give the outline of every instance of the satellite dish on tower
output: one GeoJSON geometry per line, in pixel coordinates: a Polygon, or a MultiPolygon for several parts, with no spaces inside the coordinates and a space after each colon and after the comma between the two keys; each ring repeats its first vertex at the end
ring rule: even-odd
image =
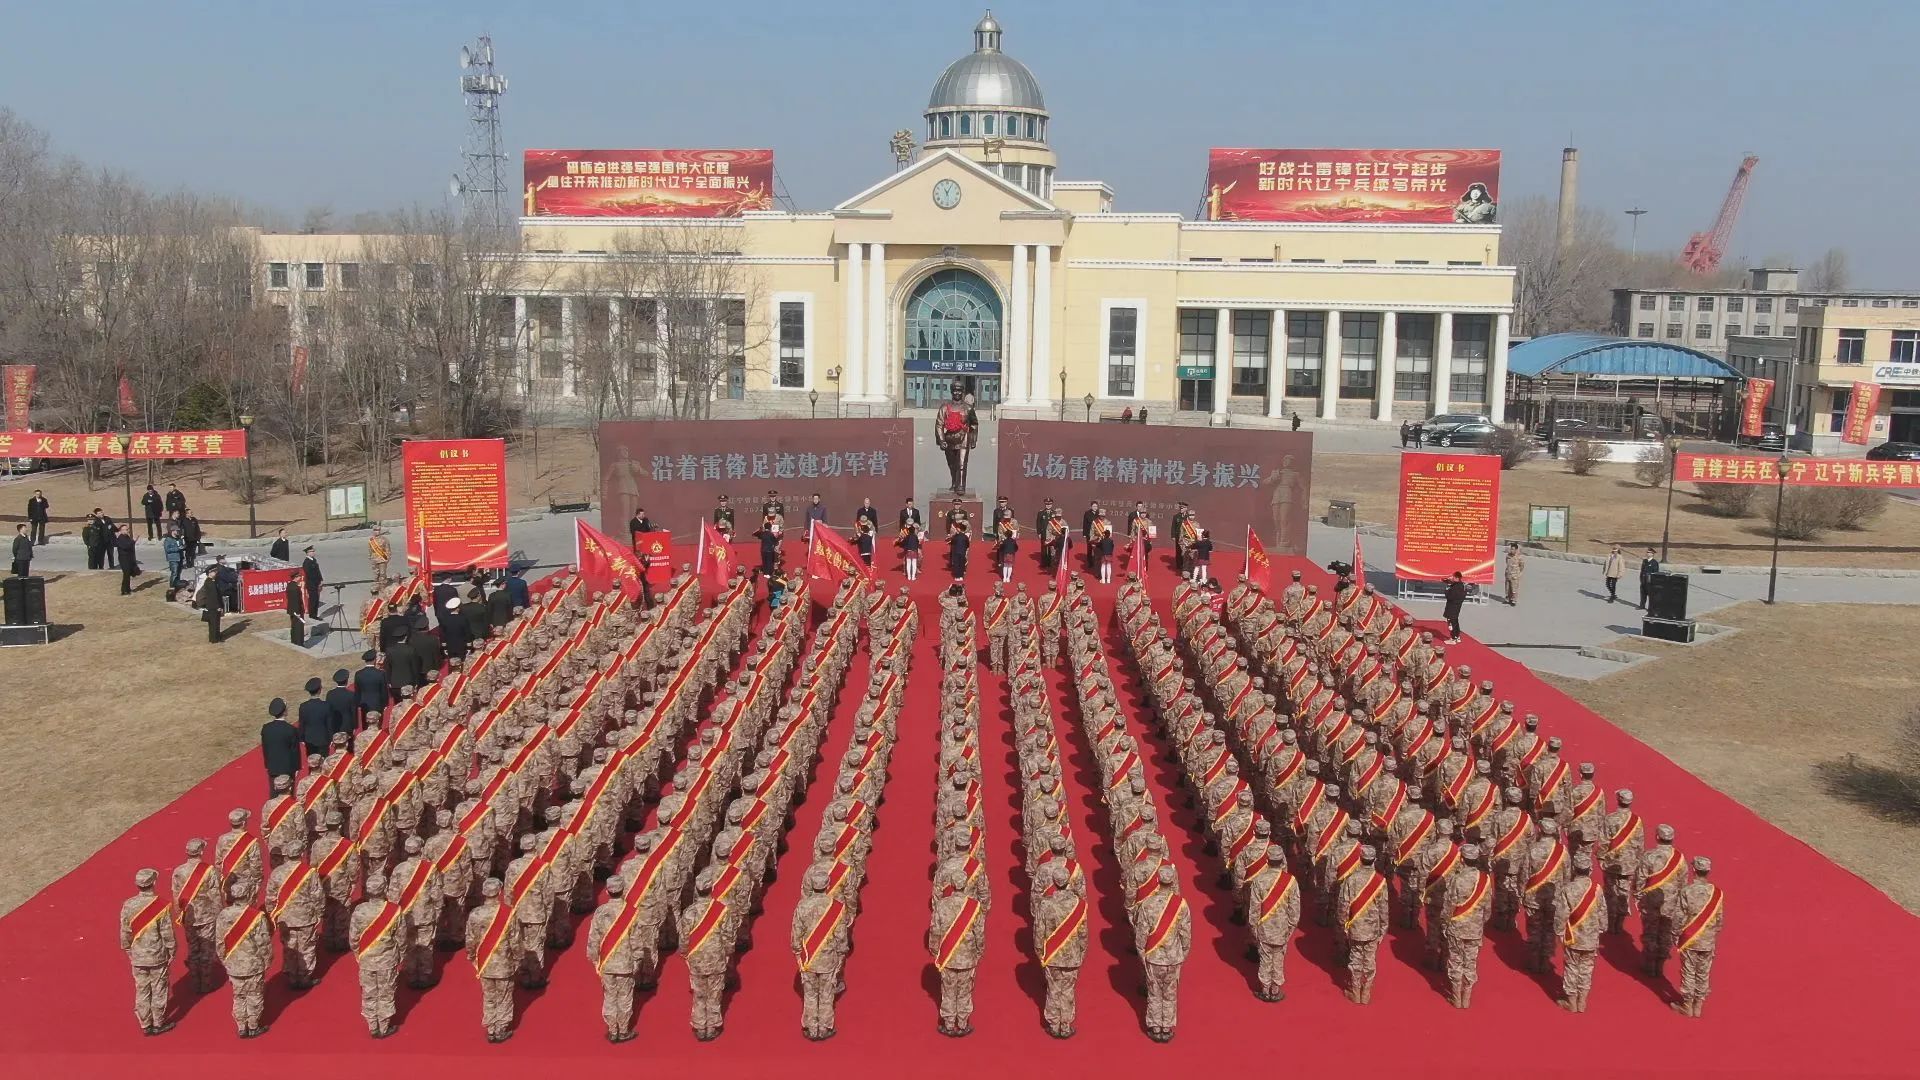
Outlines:
{"type": "Polygon", "coordinates": [[[460,67],[464,69],[472,66],[473,58],[471,53],[468,47],[463,45],[460,49],[459,56],[460,67]]]}
{"type": "Polygon", "coordinates": [[[456,175],[451,178],[449,186],[449,191],[452,198],[460,198],[464,196],[465,192],[465,185],[463,179],[456,175]]]}

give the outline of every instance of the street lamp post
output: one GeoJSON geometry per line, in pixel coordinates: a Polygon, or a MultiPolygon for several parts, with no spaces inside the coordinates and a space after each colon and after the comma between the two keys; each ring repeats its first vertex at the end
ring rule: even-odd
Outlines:
{"type": "Polygon", "coordinates": [[[809,391],[808,396],[810,407],[810,419],[817,419],[817,404],[819,396],[817,389],[809,391]]]}
{"type": "Polygon", "coordinates": [[[842,410],[843,396],[841,385],[842,372],[840,366],[835,366],[828,369],[826,377],[835,384],[835,396],[836,418],[841,418],[843,414],[842,410]]]}
{"type": "Polygon", "coordinates": [[[238,421],[245,434],[245,453],[246,493],[249,521],[249,538],[257,538],[257,515],[256,506],[257,496],[255,486],[251,452],[252,448],[251,430],[256,418],[250,414],[244,414],[238,417],[238,421]]]}
{"type": "Polygon", "coordinates": [[[1059,419],[1063,422],[1067,403],[1066,399],[1067,387],[1067,373],[1063,368],[1060,373],[1060,380],[1061,388],[1059,398],[1059,419]]]}
{"type": "Polygon", "coordinates": [[[1785,485],[1789,463],[1788,455],[1783,451],[1776,463],[1777,477],[1776,507],[1773,525],[1773,539],[1768,591],[1766,601],[1770,605],[1774,604],[1776,599],[1778,562],[1780,547],[1780,537],[1785,485]]]}
{"type": "Polygon", "coordinates": [[[1089,393],[1083,397],[1083,401],[1086,411],[1086,418],[1087,422],[1091,422],[1091,412],[1096,400],[1093,394],[1089,393]]]}
{"type": "Polygon", "coordinates": [[[1661,561],[1663,565],[1668,561],[1669,555],[1670,528],[1673,503],[1673,490],[1677,473],[1677,458],[1679,443],[1677,439],[1669,438],[1666,442],[1666,449],[1669,467],[1669,475],[1667,479],[1667,496],[1661,548],[1661,561]]]}

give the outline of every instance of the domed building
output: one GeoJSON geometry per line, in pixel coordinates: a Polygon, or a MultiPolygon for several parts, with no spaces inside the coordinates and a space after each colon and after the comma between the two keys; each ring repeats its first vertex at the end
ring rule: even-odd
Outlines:
{"type": "MultiPolygon", "coordinates": [[[[1396,421],[1437,412],[1479,412],[1500,419],[1515,270],[1501,264],[1492,183],[1431,184],[1462,201],[1453,214],[1414,221],[1367,216],[1401,180],[1346,181],[1347,161],[1367,154],[1424,177],[1428,155],[1458,153],[1498,162],[1496,151],[1219,151],[1215,153],[1306,156],[1295,167],[1342,194],[1322,200],[1321,217],[1229,221],[1256,181],[1204,184],[1202,221],[1176,212],[1119,211],[1107,183],[1058,179],[1051,116],[1039,78],[1009,52],[1001,23],[989,12],[972,28],[971,47],[935,77],[918,127],[895,135],[896,171],[827,210],[773,209],[774,176],[736,199],[735,178],[638,179],[659,162],[610,160],[626,155],[766,155],[772,151],[528,151],[534,155],[569,155],[567,183],[621,188],[622,204],[637,186],[726,187],[726,210],[567,213],[544,206],[530,178],[511,312],[528,384],[563,404],[594,399],[592,356],[625,354],[639,396],[665,399],[672,383],[656,365],[673,298],[653,297],[607,253],[651,246],[685,262],[692,252],[724,253],[725,273],[712,275],[736,351],[715,390],[714,415],[888,415],[944,401],[955,383],[1007,417],[1080,417],[1145,409],[1158,421],[1278,425],[1291,419],[1396,421]]],[[[1263,164],[1257,190],[1276,187],[1263,164]]],[[[1209,173],[1194,147],[1196,180],[1209,173]]]]}

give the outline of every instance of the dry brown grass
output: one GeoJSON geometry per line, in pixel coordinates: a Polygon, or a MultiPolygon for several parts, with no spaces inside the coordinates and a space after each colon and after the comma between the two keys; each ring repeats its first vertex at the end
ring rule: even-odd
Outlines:
{"type": "Polygon", "coordinates": [[[1878,782],[1900,758],[1906,718],[1913,710],[1910,643],[1920,632],[1920,606],[1767,605],[1749,603],[1715,613],[1713,621],[1742,628],[1728,640],[1689,647],[1632,639],[1612,643],[1623,649],[1658,655],[1660,660],[1589,683],[1546,676],[1550,682],[1775,824],[1877,886],[1910,910],[1920,914],[1920,825],[1878,782]]]}
{"type": "Polygon", "coordinates": [[[264,627],[257,616],[230,616],[223,628],[230,638],[217,647],[207,642],[203,623],[161,601],[157,585],[121,598],[115,571],[49,575],[48,608],[60,639],[46,646],[0,650],[0,682],[7,706],[0,720],[0,818],[8,825],[0,837],[0,914],[10,911],[140,821],[257,743],[266,700],[278,695],[294,703],[307,677],[331,673],[338,663],[318,664],[249,632],[264,627]]]}
{"type": "MultiPolygon", "coordinates": [[[[1537,458],[1501,474],[1501,536],[1525,537],[1529,504],[1570,506],[1573,552],[1599,554],[1618,542],[1630,552],[1659,545],[1666,508],[1666,490],[1636,483],[1631,463],[1601,465],[1589,476],[1572,475],[1565,461],[1537,458]]],[[[1754,504],[1755,517],[1734,520],[1713,516],[1690,484],[1681,483],[1674,495],[1671,554],[1676,562],[1764,565],[1770,558],[1773,491],[1766,488],[1754,504]]],[[[1920,505],[1895,498],[1883,514],[1857,531],[1830,530],[1815,542],[1782,541],[1781,565],[1906,568],[1920,567],[1920,505]]],[[[1392,525],[1398,518],[1398,455],[1316,455],[1313,465],[1313,498],[1316,509],[1332,498],[1354,499],[1360,519],[1392,525]]]]}

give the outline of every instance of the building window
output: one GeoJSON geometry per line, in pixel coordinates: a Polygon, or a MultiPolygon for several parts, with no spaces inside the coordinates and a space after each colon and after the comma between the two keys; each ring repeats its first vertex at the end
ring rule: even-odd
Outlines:
{"type": "Polygon", "coordinates": [[[325,264],[310,262],[304,264],[304,287],[308,289],[325,289],[325,264]]]}
{"type": "Polygon", "coordinates": [[[1657,307],[1657,298],[1651,295],[1643,295],[1639,297],[1638,309],[1642,311],[1654,311],[1657,307]]]}
{"type": "Polygon", "coordinates": [[[1754,329],[1754,335],[1763,337],[1771,335],[1771,328],[1770,324],[1764,323],[1756,323],[1754,329]]]}
{"type": "Polygon", "coordinates": [[[338,266],[340,286],[344,289],[353,290],[360,288],[360,272],[361,268],[358,263],[343,263],[338,266]]]}
{"type": "Polygon", "coordinates": [[[1238,260],[1242,263],[1271,264],[1274,260],[1269,257],[1243,257],[1238,260]]]}
{"type": "Polygon", "coordinates": [[[972,118],[971,114],[961,113],[958,118],[959,135],[966,138],[972,134],[972,118]]]}
{"type": "Polygon", "coordinates": [[[1840,329],[1838,334],[1836,362],[1846,364],[1858,364],[1864,362],[1865,343],[1865,329],[1840,329]]]}
{"type": "Polygon", "coordinates": [[[1180,313],[1179,332],[1179,366],[1187,368],[1204,368],[1211,370],[1214,365],[1218,316],[1214,309],[1182,309],[1180,313]]]}
{"type": "Polygon", "coordinates": [[[1455,317],[1450,381],[1451,397],[1457,401],[1485,402],[1486,398],[1488,361],[1491,350],[1493,317],[1484,315],[1461,315],[1455,317]]]}
{"type": "Polygon", "coordinates": [[[1859,300],[1854,298],[1841,299],[1841,306],[1851,308],[1859,306],[1859,300]]]}
{"type": "Polygon", "coordinates": [[[1025,138],[1032,141],[1037,139],[1037,126],[1035,117],[1028,115],[1025,119],[1025,138]]]}
{"type": "Polygon", "coordinates": [[[1322,367],[1324,358],[1325,314],[1320,312],[1290,314],[1287,317],[1287,367],[1285,396],[1317,397],[1320,392],[1322,367]]]}
{"type": "Polygon", "coordinates": [[[1395,265],[1412,266],[1421,266],[1430,265],[1430,260],[1410,259],[1395,259],[1395,265]]]}
{"type": "Polygon", "coordinates": [[[1109,311],[1106,396],[1133,397],[1136,393],[1138,309],[1131,307],[1113,307],[1109,311]]]}
{"type": "Polygon", "coordinates": [[[1288,260],[1292,263],[1299,264],[1324,264],[1326,260],[1319,258],[1295,258],[1288,260]]]}
{"type": "Polygon", "coordinates": [[[1232,394],[1236,396],[1265,396],[1267,385],[1267,371],[1272,323],[1272,315],[1264,311],[1235,311],[1232,316],[1233,350],[1232,394]]]}
{"type": "Polygon", "coordinates": [[[430,263],[417,263],[412,265],[412,287],[417,290],[433,289],[436,285],[435,267],[430,263]]]}
{"type": "Polygon", "coordinates": [[[1729,313],[1734,313],[1743,312],[1745,308],[1745,300],[1741,297],[1728,297],[1726,303],[1725,310],[1729,313]]]}
{"type": "Polygon", "coordinates": [[[1342,317],[1339,397],[1353,399],[1370,399],[1374,397],[1379,358],[1381,315],[1374,313],[1347,313],[1342,317]]]}
{"type": "Polygon", "coordinates": [[[1920,300],[1902,300],[1900,304],[1902,309],[1920,308],[1920,300]]]}
{"type": "Polygon", "coordinates": [[[1912,330],[1897,330],[1892,333],[1892,338],[1888,360],[1893,363],[1911,364],[1920,362],[1920,331],[1912,330]]]}
{"type": "Polygon", "coordinates": [[[1394,396],[1396,400],[1422,402],[1431,400],[1436,315],[1430,314],[1401,314],[1397,320],[1394,396]]]}
{"type": "Polygon", "coordinates": [[[1654,324],[1650,322],[1637,323],[1636,336],[1643,338],[1652,338],[1654,335],[1654,324]]]}
{"type": "Polygon", "coordinates": [[[1668,311],[1683,311],[1686,306],[1686,297],[1678,295],[1673,295],[1668,297],[1668,311]]]}
{"type": "Polygon", "coordinates": [[[804,303],[783,301],[778,304],[778,364],[776,387],[796,390],[804,386],[806,361],[805,348],[806,313],[804,303]]]}
{"type": "Polygon", "coordinates": [[[939,118],[939,134],[942,139],[950,138],[952,134],[952,118],[951,114],[941,114],[939,118]]]}
{"type": "Polygon", "coordinates": [[[1681,337],[1683,333],[1683,324],[1676,322],[1670,322],[1665,325],[1665,330],[1664,337],[1671,339],[1677,339],[1681,337]]]}
{"type": "Polygon", "coordinates": [[[1742,334],[1742,328],[1741,324],[1735,323],[1729,323],[1726,327],[1726,333],[1728,337],[1736,336],[1742,334]]]}
{"type": "Polygon", "coordinates": [[[284,289],[289,287],[289,264],[284,262],[269,263],[269,288],[284,289]]]}
{"type": "Polygon", "coordinates": [[[1697,302],[1697,311],[1704,313],[1715,310],[1715,298],[1711,296],[1700,296],[1697,302]]]}
{"type": "Polygon", "coordinates": [[[1756,298],[1754,308],[1755,314],[1770,314],[1773,310],[1773,302],[1771,298],[1756,298]]]}
{"type": "Polygon", "coordinates": [[[1373,265],[1377,263],[1377,260],[1371,259],[1343,259],[1341,264],[1348,265],[1373,265]]]}
{"type": "Polygon", "coordinates": [[[1799,298],[1789,297],[1783,300],[1785,313],[1793,313],[1797,312],[1799,305],[1799,298]]]}
{"type": "Polygon", "coordinates": [[[996,131],[996,119],[995,114],[982,114],[981,120],[983,136],[993,136],[996,131]]]}
{"type": "Polygon", "coordinates": [[[1838,389],[1829,391],[1830,397],[1828,433],[1840,433],[1845,431],[1846,415],[1850,403],[1851,389],[1838,389]]]}
{"type": "Polygon", "coordinates": [[[1007,114],[1003,119],[1003,131],[1008,138],[1016,138],[1020,136],[1019,118],[1012,114],[1007,114]]]}
{"type": "Polygon", "coordinates": [[[1479,260],[1449,260],[1446,265],[1456,267],[1475,267],[1483,265],[1479,260]]]}
{"type": "Polygon", "coordinates": [[[1890,300],[1881,299],[1872,301],[1872,307],[1877,308],[1889,308],[1891,304],[1890,300]]]}
{"type": "Polygon", "coordinates": [[[1694,325],[1694,331],[1693,335],[1696,340],[1709,340],[1712,336],[1712,326],[1708,323],[1698,323],[1694,325]]]}

